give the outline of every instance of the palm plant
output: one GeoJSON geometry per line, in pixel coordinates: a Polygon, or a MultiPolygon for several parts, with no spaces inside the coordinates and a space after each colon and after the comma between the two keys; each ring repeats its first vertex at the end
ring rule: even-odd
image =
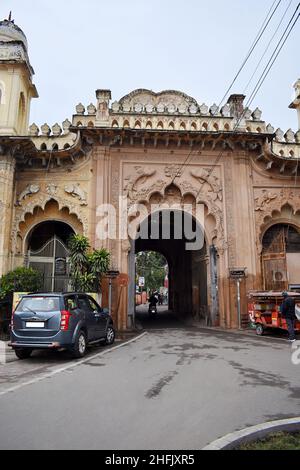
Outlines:
{"type": "Polygon", "coordinates": [[[91,291],[100,292],[100,284],[102,275],[108,271],[110,260],[110,255],[108,251],[104,249],[90,251],[90,244],[87,237],[80,235],[73,235],[70,239],[68,244],[70,251],[70,273],[72,285],[75,291],[88,292],[93,292],[91,291]]]}

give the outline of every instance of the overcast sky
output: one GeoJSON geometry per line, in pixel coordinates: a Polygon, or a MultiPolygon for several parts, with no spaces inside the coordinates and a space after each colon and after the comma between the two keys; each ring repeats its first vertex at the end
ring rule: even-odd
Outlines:
{"type": "MultiPolygon", "coordinates": [[[[64,0],[0,0],[0,16],[4,19],[12,9],[14,21],[23,29],[28,39],[30,59],[36,73],[34,80],[40,96],[32,105],[31,120],[40,125],[47,122],[51,125],[73,115],[77,103],[88,104],[95,101],[95,90],[99,88],[111,89],[114,102],[138,87],[155,90],[174,89],[182,91],[207,104],[219,103],[250,48],[274,0],[64,0]]],[[[251,108],[260,107],[263,112],[263,118],[277,128],[298,130],[296,112],[287,108],[294,98],[293,84],[300,76],[300,25],[299,21],[251,108]]],[[[290,1],[292,2],[284,21],[268,53],[269,57],[296,7],[299,0],[283,0],[267,32],[251,60],[233,88],[232,93],[242,93],[290,1]]],[[[251,91],[258,80],[254,80],[249,89],[251,91]]]]}

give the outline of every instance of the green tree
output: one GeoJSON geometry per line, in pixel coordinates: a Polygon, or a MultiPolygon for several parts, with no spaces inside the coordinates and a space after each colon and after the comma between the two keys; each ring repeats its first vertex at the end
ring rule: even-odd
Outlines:
{"type": "Polygon", "coordinates": [[[88,238],[82,235],[73,235],[69,241],[68,246],[70,250],[70,273],[73,290],[81,292],[100,292],[100,285],[102,276],[106,273],[109,267],[110,259],[110,255],[108,251],[104,249],[91,251],[90,244],[88,238]]]}
{"type": "Polygon", "coordinates": [[[157,290],[164,285],[164,281],[166,273],[166,268],[167,262],[163,255],[159,253],[155,252],[142,252],[137,254],[136,261],[136,269],[137,277],[145,277],[145,288],[151,290],[149,291],[157,290]]]}
{"type": "Polygon", "coordinates": [[[39,291],[42,287],[43,281],[41,273],[31,268],[20,267],[12,271],[1,277],[0,282],[0,299],[8,298],[15,292],[35,292],[39,291]]]}

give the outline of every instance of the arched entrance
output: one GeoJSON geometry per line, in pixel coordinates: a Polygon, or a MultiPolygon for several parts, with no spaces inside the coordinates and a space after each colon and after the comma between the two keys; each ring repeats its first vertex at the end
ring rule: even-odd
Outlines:
{"type": "Polygon", "coordinates": [[[39,224],[33,228],[28,236],[28,243],[27,262],[28,266],[38,270],[43,275],[43,290],[46,292],[58,292],[67,291],[71,289],[69,278],[68,260],[69,254],[67,246],[69,237],[74,234],[74,230],[66,223],[58,221],[47,221],[39,224]]]}
{"type": "MultiPolygon", "coordinates": [[[[218,301],[217,290],[217,276],[211,276],[212,272],[217,274],[217,256],[210,256],[205,237],[204,230],[198,221],[190,214],[180,209],[162,209],[146,217],[139,226],[137,238],[133,243],[133,251],[135,255],[141,252],[152,251],[162,254],[168,262],[169,272],[169,310],[178,318],[185,321],[196,320],[211,323],[212,308],[216,309],[218,301]],[[212,263],[216,264],[211,272],[212,263]],[[214,292],[216,296],[208,296],[214,292]]],[[[134,276],[132,264],[128,271],[134,276]]]]}
{"type": "Polygon", "coordinates": [[[262,256],[262,269],[264,281],[264,288],[267,290],[284,290],[289,289],[300,290],[300,273],[299,269],[300,261],[300,236],[299,229],[292,225],[285,223],[279,223],[271,226],[264,234],[262,242],[263,247],[262,256]]]}

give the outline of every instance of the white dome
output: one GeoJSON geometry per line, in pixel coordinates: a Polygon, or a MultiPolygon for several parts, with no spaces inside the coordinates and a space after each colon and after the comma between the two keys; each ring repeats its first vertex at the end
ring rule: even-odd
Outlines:
{"type": "Polygon", "coordinates": [[[0,21],[0,41],[5,42],[10,42],[19,41],[23,43],[26,50],[28,49],[28,45],[26,37],[22,30],[16,25],[15,25],[13,21],[5,20],[4,21],[0,21]]]}

